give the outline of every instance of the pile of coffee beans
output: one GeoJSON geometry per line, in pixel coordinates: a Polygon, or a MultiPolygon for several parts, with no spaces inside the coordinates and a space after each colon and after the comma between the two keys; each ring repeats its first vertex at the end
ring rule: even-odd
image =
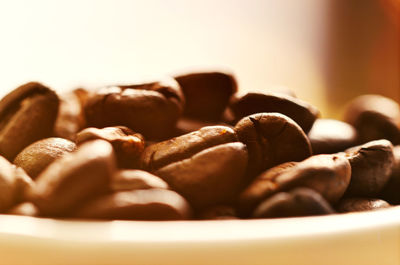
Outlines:
{"type": "Polygon", "coordinates": [[[0,213],[43,217],[120,220],[191,220],[269,218],[321,215],[388,208],[400,203],[400,106],[394,100],[377,95],[363,95],[348,103],[343,121],[320,118],[320,112],[316,107],[298,98],[290,91],[272,92],[268,91],[240,93],[233,75],[220,72],[202,72],[167,78],[150,83],[127,85],[113,85],[91,90],[80,88],[64,93],[57,93],[42,84],[33,82],[22,85],[4,97],[0,102],[0,213]]]}

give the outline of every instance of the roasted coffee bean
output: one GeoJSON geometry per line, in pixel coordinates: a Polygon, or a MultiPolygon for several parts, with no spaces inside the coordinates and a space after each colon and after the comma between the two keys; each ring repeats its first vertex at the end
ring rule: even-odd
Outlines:
{"type": "Polygon", "coordinates": [[[175,190],[184,196],[194,207],[201,208],[213,204],[231,203],[238,192],[244,176],[247,165],[248,157],[246,146],[239,142],[216,145],[215,146],[205,149],[190,157],[170,164],[156,170],[154,173],[162,178],[175,190]]]}
{"type": "Polygon", "coordinates": [[[346,194],[347,197],[376,197],[388,181],[394,164],[393,146],[388,140],[376,140],[359,146],[353,147],[345,151],[345,156],[349,161],[351,165],[351,181],[346,194]]]}
{"type": "Polygon", "coordinates": [[[105,192],[109,191],[109,185],[111,177],[115,170],[115,159],[112,147],[108,142],[101,140],[95,140],[83,144],[74,152],[65,155],[51,164],[40,174],[36,180],[36,185],[30,190],[29,195],[30,200],[38,207],[41,213],[46,216],[63,216],[67,215],[75,208],[85,201],[105,192]]]}
{"type": "Polygon", "coordinates": [[[280,192],[267,199],[256,208],[253,214],[253,218],[268,218],[291,217],[321,215],[332,214],[335,212],[327,201],[318,193],[312,189],[304,188],[298,188],[287,192],[280,192]]]}
{"type": "MultiPolygon", "coordinates": [[[[237,122],[235,115],[230,107],[228,106],[225,110],[222,117],[222,121],[227,124],[231,125],[235,125],[237,122]]],[[[277,86],[279,87],[272,87],[268,88],[268,93],[273,94],[282,94],[288,96],[290,96],[296,98],[296,96],[294,92],[289,89],[285,87],[281,87],[277,86]]],[[[258,93],[264,93],[264,91],[259,91],[258,93]]],[[[253,93],[257,93],[258,92],[254,91],[253,93]]],[[[232,99],[233,102],[236,99],[232,99]]]]}
{"type": "Polygon", "coordinates": [[[386,139],[390,141],[394,144],[400,144],[400,107],[398,103],[388,98],[378,95],[364,95],[356,98],[349,103],[345,115],[345,120],[356,128],[358,132],[360,140],[360,143],[365,143],[373,140],[386,139]]]}
{"type": "Polygon", "coordinates": [[[256,175],[266,169],[288,161],[300,161],[305,159],[311,155],[311,147],[307,137],[299,126],[291,119],[279,113],[257,113],[241,119],[236,125],[234,129],[238,136],[239,140],[247,145],[249,154],[249,163],[247,177],[249,181],[256,175]]]}
{"type": "Polygon", "coordinates": [[[21,150],[30,144],[40,139],[48,137],[52,135],[55,121],[57,116],[59,101],[57,95],[50,89],[38,83],[32,82],[19,87],[4,97],[0,102],[0,154],[10,160],[11,162],[21,150]]]}
{"type": "Polygon", "coordinates": [[[199,219],[206,220],[227,220],[238,219],[238,216],[234,207],[226,205],[219,205],[217,206],[213,206],[202,211],[199,215],[199,219]]]}
{"type": "Polygon", "coordinates": [[[377,210],[390,207],[389,203],[381,199],[373,198],[345,198],[338,203],[337,208],[338,211],[343,213],[348,212],[366,211],[373,210],[377,210]]]}
{"type": "Polygon", "coordinates": [[[301,162],[294,163],[290,162],[277,166],[266,171],[257,177],[240,195],[238,205],[240,213],[245,216],[250,214],[262,201],[278,192],[285,191],[298,187],[307,187],[316,191],[322,195],[327,201],[333,204],[341,198],[350,182],[351,170],[349,162],[345,157],[338,155],[315,155],[301,162]]]}
{"type": "Polygon", "coordinates": [[[400,204],[400,145],[398,145],[393,148],[394,159],[394,163],[392,168],[392,172],[389,179],[381,193],[381,197],[389,202],[393,204],[400,204]]]}
{"type": "Polygon", "coordinates": [[[340,152],[350,147],[357,145],[357,132],[354,127],[347,123],[341,121],[330,119],[317,119],[314,124],[308,135],[312,148],[314,154],[330,154],[340,152]]]}
{"type": "Polygon", "coordinates": [[[27,176],[23,169],[20,168],[13,165],[3,157],[0,156],[0,213],[6,212],[9,208],[23,200],[24,198],[25,189],[32,184],[32,180],[27,176]]]}
{"type": "Polygon", "coordinates": [[[139,85],[132,85],[108,87],[101,89],[87,100],[85,107],[85,112],[88,126],[101,128],[109,126],[117,126],[121,125],[126,126],[134,131],[144,135],[146,139],[163,139],[173,131],[176,122],[183,112],[184,98],[177,82],[172,78],[157,82],[139,85]]]}
{"type": "Polygon", "coordinates": [[[231,201],[237,192],[242,181],[246,170],[248,157],[246,146],[236,141],[236,136],[232,128],[221,126],[203,127],[198,131],[177,137],[166,141],[151,145],[145,149],[142,158],[143,165],[145,169],[149,170],[166,181],[171,188],[182,194],[195,208],[202,208],[210,205],[223,204],[231,201]]]}
{"type": "Polygon", "coordinates": [[[76,149],[76,144],[68,140],[61,138],[57,138],[48,138],[37,141],[28,146],[19,153],[14,160],[14,164],[24,169],[29,176],[34,179],[50,164],[55,160],[76,149]]]}
{"type": "Polygon", "coordinates": [[[112,191],[121,191],[143,189],[169,189],[168,185],[165,181],[158,177],[148,172],[140,170],[119,170],[112,176],[110,186],[112,191]]]}
{"type": "Polygon", "coordinates": [[[65,94],[60,95],[60,105],[58,115],[55,123],[54,130],[54,134],[59,137],[75,141],[76,133],[83,129],[86,123],[85,120],[82,102],[88,92],[83,89],[77,89],[73,91],[65,94]]]}
{"type": "Polygon", "coordinates": [[[24,202],[17,205],[8,211],[7,214],[19,215],[28,216],[39,216],[40,214],[38,209],[33,203],[29,202],[24,202]]]}
{"type": "Polygon", "coordinates": [[[119,166],[125,168],[137,168],[139,165],[139,159],[144,149],[145,144],[142,135],[135,133],[127,127],[123,126],[118,126],[114,127],[108,127],[100,129],[91,127],[92,128],[87,128],[78,133],[76,137],[76,143],[79,144],[90,140],[99,139],[107,141],[112,144],[116,154],[119,166]]]}
{"type": "Polygon", "coordinates": [[[83,207],[78,210],[75,216],[82,218],[111,219],[134,220],[182,220],[189,219],[191,215],[191,210],[190,206],[184,198],[174,191],[163,189],[148,189],[144,190],[123,191],[99,197],[83,205],[83,207]]]}
{"type": "Polygon", "coordinates": [[[186,107],[185,105],[184,115],[196,119],[210,121],[219,121],[228,103],[230,98],[237,90],[237,85],[233,76],[229,74],[218,72],[207,72],[203,73],[196,73],[174,77],[182,88],[186,101],[186,107]]]}
{"type": "Polygon", "coordinates": [[[294,120],[304,131],[306,133],[310,130],[314,122],[319,115],[319,110],[315,107],[299,99],[287,95],[276,93],[247,93],[243,95],[238,95],[232,99],[230,106],[233,111],[236,118],[238,120],[246,116],[257,113],[268,112],[275,112],[283,114],[294,120]]]}

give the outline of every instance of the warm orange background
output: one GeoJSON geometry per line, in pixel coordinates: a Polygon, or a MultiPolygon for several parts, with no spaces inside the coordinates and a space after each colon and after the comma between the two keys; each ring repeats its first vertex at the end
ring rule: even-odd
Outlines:
{"type": "Polygon", "coordinates": [[[328,92],[327,96],[330,100],[331,113],[335,112],[342,103],[362,93],[375,93],[384,95],[400,101],[400,0],[370,0],[366,1],[348,0],[338,0],[330,2],[327,36],[325,70],[325,79],[328,92]]]}

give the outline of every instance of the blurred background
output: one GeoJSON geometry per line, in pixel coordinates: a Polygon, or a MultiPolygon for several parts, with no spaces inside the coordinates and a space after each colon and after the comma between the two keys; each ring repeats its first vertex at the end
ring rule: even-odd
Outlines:
{"type": "Polygon", "coordinates": [[[204,0],[200,1],[164,0],[131,1],[125,0],[83,1],[18,0],[0,2],[0,95],[27,81],[36,80],[44,83],[59,91],[79,86],[94,86],[111,83],[134,82],[164,75],[188,72],[193,70],[222,69],[235,73],[241,90],[263,90],[277,86],[285,86],[293,90],[300,98],[311,102],[322,110],[324,116],[338,116],[339,108],[348,100],[361,93],[378,93],[400,100],[400,0],[224,0],[204,0]]]}

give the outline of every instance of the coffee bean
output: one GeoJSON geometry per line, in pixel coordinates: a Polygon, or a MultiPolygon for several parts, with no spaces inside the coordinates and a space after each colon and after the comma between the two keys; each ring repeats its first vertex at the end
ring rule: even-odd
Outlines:
{"type": "Polygon", "coordinates": [[[236,135],[231,128],[222,126],[203,127],[198,131],[194,132],[152,145],[146,148],[142,156],[143,167],[163,179],[169,184],[171,188],[183,195],[195,208],[201,208],[206,207],[212,204],[221,204],[232,201],[239,188],[244,176],[247,165],[248,156],[246,147],[242,143],[236,142],[236,135]]]}
{"type": "Polygon", "coordinates": [[[245,216],[250,214],[263,200],[279,192],[289,190],[298,187],[307,187],[316,191],[322,195],[328,202],[333,204],[341,198],[350,182],[351,168],[347,159],[339,155],[315,155],[301,162],[290,162],[279,165],[264,172],[255,179],[240,195],[238,205],[240,213],[245,216]]]}
{"type": "Polygon", "coordinates": [[[37,177],[35,186],[30,190],[29,195],[30,200],[38,207],[41,213],[46,216],[66,216],[74,209],[85,201],[90,199],[100,194],[106,193],[109,189],[109,185],[111,177],[115,170],[115,160],[112,147],[108,142],[101,140],[94,140],[81,145],[75,152],[65,155],[51,164],[37,177]]]}
{"type": "Polygon", "coordinates": [[[345,156],[349,161],[351,165],[351,182],[345,195],[352,197],[373,197],[378,195],[389,179],[394,163],[393,146],[388,140],[376,140],[359,146],[353,147],[345,151],[345,156]]]}
{"type": "Polygon", "coordinates": [[[108,219],[135,220],[182,220],[189,219],[191,215],[191,210],[190,206],[185,199],[174,191],[162,189],[147,189],[145,190],[123,191],[99,197],[85,204],[76,212],[76,217],[85,218],[108,219]]]}
{"type": "Polygon", "coordinates": [[[218,72],[205,72],[203,73],[194,73],[175,77],[182,88],[186,101],[184,113],[185,116],[201,120],[212,121],[219,121],[228,103],[230,98],[237,90],[237,85],[233,76],[229,74],[218,72]]]}
{"type": "Polygon", "coordinates": [[[253,218],[269,218],[292,217],[305,216],[320,215],[333,214],[335,212],[327,201],[318,193],[312,189],[304,188],[299,188],[286,192],[280,192],[267,199],[256,208],[253,214],[253,218]]]}
{"type": "Polygon", "coordinates": [[[300,161],[305,159],[311,155],[311,147],[307,137],[299,126],[291,119],[279,113],[259,113],[251,115],[240,120],[236,125],[234,129],[236,132],[240,141],[246,144],[248,148],[249,156],[248,177],[250,182],[254,175],[258,174],[266,169],[288,161],[300,161]]]}
{"type": "Polygon", "coordinates": [[[398,145],[393,148],[394,159],[394,163],[392,168],[392,172],[389,178],[389,179],[381,193],[380,197],[381,197],[389,202],[393,204],[400,204],[400,150],[400,145],[398,145]]]}
{"type": "Polygon", "coordinates": [[[156,170],[154,173],[162,178],[175,190],[181,194],[196,208],[202,208],[214,204],[230,203],[238,192],[245,173],[248,158],[246,146],[236,141],[235,143],[228,143],[215,146],[206,149],[188,158],[170,164],[156,170]]]}
{"type": "Polygon", "coordinates": [[[206,220],[229,220],[238,219],[238,217],[235,208],[231,206],[225,205],[216,205],[218,206],[214,206],[204,209],[199,215],[199,219],[206,220]]]}
{"type": "Polygon", "coordinates": [[[373,140],[386,139],[390,141],[394,144],[400,144],[400,107],[398,103],[388,98],[378,95],[364,95],[356,98],[349,103],[345,115],[345,120],[357,129],[361,143],[365,143],[373,140]]]}
{"type": "Polygon", "coordinates": [[[38,140],[51,136],[58,110],[59,101],[57,95],[50,89],[38,83],[32,82],[19,87],[4,97],[0,102],[0,154],[10,160],[11,162],[21,150],[30,144],[38,140]]]}
{"type": "Polygon", "coordinates": [[[377,210],[386,208],[391,207],[389,203],[383,200],[375,198],[347,198],[340,201],[337,206],[338,211],[343,213],[348,212],[355,212],[362,211],[377,210]]]}
{"type": "Polygon", "coordinates": [[[108,127],[100,129],[91,127],[83,130],[77,134],[76,139],[76,143],[79,144],[90,140],[99,139],[107,141],[112,144],[117,157],[118,163],[119,166],[125,168],[138,168],[139,164],[139,159],[144,149],[145,144],[142,135],[135,133],[127,127],[123,126],[118,126],[114,127],[108,127]]]}
{"type": "Polygon", "coordinates": [[[240,96],[240,94],[233,98],[230,106],[233,111],[236,118],[238,120],[246,116],[257,113],[268,112],[274,112],[283,114],[294,120],[306,133],[310,130],[314,122],[319,115],[319,110],[315,107],[299,99],[286,95],[278,93],[252,93],[250,92],[240,96]]]}
{"type": "Polygon", "coordinates": [[[166,79],[161,81],[146,84],[108,87],[101,89],[87,100],[85,107],[85,112],[88,125],[99,128],[123,125],[143,135],[149,139],[163,139],[173,131],[176,122],[183,112],[184,98],[177,82],[172,79],[166,79]]]}
{"type": "Polygon", "coordinates": [[[76,145],[72,142],[68,140],[61,138],[48,138],[37,141],[28,146],[19,153],[14,160],[14,164],[24,169],[29,176],[34,179],[50,164],[55,160],[76,149],[76,145]]]}
{"type": "Polygon", "coordinates": [[[22,169],[13,165],[3,157],[0,156],[0,213],[6,212],[9,208],[18,203],[24,199],[24,194],[26,187],[32,184],[31,180],[22,169]]]}
{"type": "Polygon", "coordinates": [[[168,185],[165,181],[158,177],[148,172],[140,170],[119,170],[112,176],[110,186],[112,191],[120,191],[142,189],[169,189],[168,185]]]}
{"type": "Polygon", "coordinates": [[[7,214],[19,215],[26,216],[31,216],[33,217],[40,216],[39,210],[38,209],[33,203],[29,202],[24,202],[17,205],[8,211],[7,214]]]}
{"type": "Polygon", "coordinates": [[[357,144],[357,132],[354,127],[347,123],[341,121],[330,119],[317,119],[314,124],[308,135],[312,148],[314,154],[330,154],[340,152],[344,150],[357,144]]]}

